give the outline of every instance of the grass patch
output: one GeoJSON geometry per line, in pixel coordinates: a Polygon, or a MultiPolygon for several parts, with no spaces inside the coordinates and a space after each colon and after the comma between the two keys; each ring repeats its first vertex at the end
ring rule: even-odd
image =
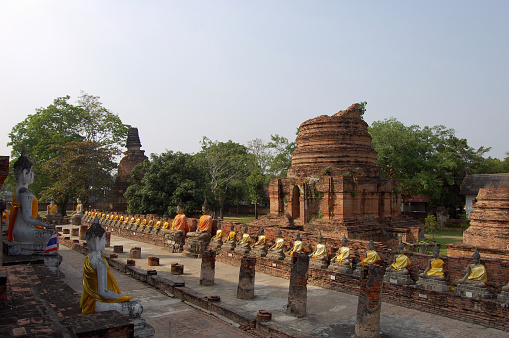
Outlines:
{"type": "Polygon", "coordinates": [[[230,222],[234,222],[243,224],[248,225],[256,218],[254,216],[236,215],[227,215],[229,216],[224,216],[223,221],[230,222]]]}
{"type": "Polygon", "coordinates": [[[434,231],[435,236],[436,235],[443,236],[458,236],[462,237],[463,235],[463,231],[461,230],[438,230],[434,231]]]}
{"type": "MultiPolygon", "coordinates": [[[[428,239],[436,241],[436,243],[441,245],[440,254],[441,255],[446,256],[447,254],[447,247],[444,245],[447,244],[462,241],[462,237],[460,234],[459,236],[455,238],[451,237],[446,237],[439,235],[435,234],[434,238],[432,238],[431,234],[427,234],[424,236],[428,239]]],[[[447,236],[454,236],[452,235],[444,235],[447,236]]]]}

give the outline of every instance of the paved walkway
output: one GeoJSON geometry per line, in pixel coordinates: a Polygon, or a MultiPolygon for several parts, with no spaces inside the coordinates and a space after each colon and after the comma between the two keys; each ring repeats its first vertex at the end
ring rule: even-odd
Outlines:
{"type": "MultiPolygon", "coordinates": [[[[353,335],[357,308],[357,296],[308,285],[307,317],[297,318],[285,315],[287,301],[289,280],[256,272],[255,283],[255,298],[251,300],[240,300],[236,298],[239,268],[216,262],[215,279],[215,286],[203,286],[199,284],[201,259],[194,259],[180,253],[171,253],[159,247],[152,245],[112,235],[110,248],[106,248],[103,253],[106,257],[113,252],[113,245],[123,245],[124,253],[119,254],[118,259],[125,262],[129,256],[129,250],[134,247],[141,247],[142,259],[136,259],[136,267],[144,269],[157,269],[159,276],[165,277],[177,282],[185,282],[186,287],[190,288],[203,297],[215,295],[220,296],[222,302],[247,318],[254,318],[259,310],[272,310],[272,321],[268,324],[288,334],[303,337],[344,337],[353,335]],[[184,275],[176,276],[169,273],[171,263],[178,263],[184,265],[184,275]],[[148,256],[158,256],[160,261],[160,267],[148,266],[148,256]]],[[[121,291],[126,294],[140,299],[145,309],[143,316],[156,330],[157,337],[168,337],[168,321],[174,331],[178,332],[180,337],[203,336],[207,337],[224,336],[221,330],[236,330],[238,336],[247,335],[245,332],[217,321],[215,317],[195,309],[176,299],[168,297],[129,277],[116,273],[121,291]]],[[[449,337],[453,338],[476,337],[480,338],[509,337],[509,333],[502,331],[386,303],[382,303],[381,332],[382,337],[449,337]]],[[[69,284],[80,293],[83,256],[60,246],[64,260],[61,267],[69,284]]]]}

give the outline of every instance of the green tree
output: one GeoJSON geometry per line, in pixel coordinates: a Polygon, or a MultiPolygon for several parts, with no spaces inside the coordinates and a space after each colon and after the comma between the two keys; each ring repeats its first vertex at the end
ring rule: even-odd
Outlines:
{"type": "Polygon", "coordinates": [[[253,170],[250,174],[246,179],[246,183],[248,187],[249,194],[249,198],[250,202],[254,204],[255,208],[255,218],[258,219],[258,210],[257,208],[258,204],[263,202],[266,198],[266,189],[268,181],[266,176],[259,170],[253,170]]]}
{"type": "Polygon", "coordinates": [[[243,182],[253,168],[255,160],[254,155],[249,154],[246,147],[230,140],[226,142],[212,141],[205,136],[202,141],[202,151],[196,155],[203,167],[207,170],[210,189],[215,197],[220,203],[220,218],[223,218],[224,207],[228,202],[232,202],[234,198],[232,192],[234,191],[233,187],[238,186],[239,181],[243,182]]]}
{"type": "Polygon", "coordinates": [[[482,156],[490,149],[482,147],[476,150],[469,146],[466,139],[456,138],[454,129],[447,129],[443,126],[426,127],[422,128],[416,125],[406,126],[393,118],[382,121],[375,121],[369,129],[372,139],[372,144],[378,155],[378,164],[384,176],[400,179],[403,189],[403,196],[420,195],[429,196],[431,205],[448,207],[453,214],[457,206],[463,205],[463,198],[459,195],[460,185],[467,172],[475,173],[486,160],[482,156]]]}
{"type": "Polygon", "coordinates": [[[285,177],[287,172],[291,165],[291,154],[297,148],[296,142],[291,142],[286,138],[276,134],[271,136],[271,141],[267,143],[266,147],[270,150],[272,155],[271,157],[269,173],[272,177],[285,177]]]}
{"type": "Polygon", "coordinates": [[[150,161],[146,161],[136,166],[131,173],[133,184],[127,189],[125,196],[128,203],[128,213],[150,214],[149,213],[172,217],[176,215],[176,206],[181,202],[185,204],[186,212],[194,213],[200,210],[205,198],[213,209],[217,204],[210,190],[204,168],[197,163],[193,155],[169,151],[160,155],[152,154],[150,161]]]}
{"type": "Polygon", "coordinates": [[[428,233],[432,234],[432,238],[434,238],[434,232],[439,229],[438,228],[439,224],[437,220],[435,215],[428,215],[425,219],[425,229],[426,233],[428,233]]]}
{"type": "Polygon", "coordinates": [[[111,172],[116,168],[116,164],[113,160],[113,156],[118,154],[102,146],[96,142],[88,141],[73,141],[62,145],[55,145],[51,147],[59,154],[43,164],[43,170],[48,173],[48,176],[54,183],[41,190],[42,197],[47,199],[54,198],[63,213],[65,213],[67,201],[72,197],[79,198],[86,206],[90,200],[104,200],[114,182],[111,172]]]}
{"type": "MultiPolygon", "coordinates": [[[[62,155],[61,150],[68,142],[91,142],[99,148],[108,150],[112,156],[120,150],[127,135],[128,126],[123,124],[118,116],[108,111],[99,101],[99,97],[89,95],[83,92],[75,105],[69,103],[70,96],[56,98],[51,105],[45,108],[38,108],[34,114],[29,115],[21,122],[14,126],[9,135],[10,139],[8,145],[13,147],[11,156],[16,159],[24,146],[28,155],[33,163],[37,178],[31,188],[36,195],[45,189],[48,190],[60,185],[61,176],[56,176],[49,172],[49,167],[44,168],[43,164],[62,155]]],[[[89,175],[94,176],[93,171],[88,171],[89,175]]],[[[8,179],[14,181],[13,174],[8,179]]],[[[73,194],[70,198],[76,198],[73,194]]]]}

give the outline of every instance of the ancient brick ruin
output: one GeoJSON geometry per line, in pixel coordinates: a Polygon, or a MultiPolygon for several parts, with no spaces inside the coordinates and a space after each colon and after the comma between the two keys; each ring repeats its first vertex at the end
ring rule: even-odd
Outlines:
{"type": "Polygon", "coordinates": [[[381,177],[377,162],[377,154],[371,145],[371,137],[368,132],[368,125],[362,118],[359,104],[355,104],[331,116],[323,115],[306,121],[300,125],[299,134],[296,140],[297,148],[292,155],[292,163],[286,178],[273,179],[269,184],[270,207],[270,215],[253,224],[265,225],[284,224],[288,218],[296,226],[313,233],[321,232],[324,237],[341,238],[344,234],[349,238],[372,240],[397,245],[400,238],[408,243],[416,241],[422,229],[422,224],[401,216],[401,186],[398,180],[381,177]]]}
{"type": "Polygon", "coordinates": [[[125,155],[119,163],[118,171],[114,187],[112,189],[114,198],[112,208],[112,210],[119,211],[123,211],[127,209],[127,202],[123,196],[130,184],[129,182],[132,169],[138,164],[149,159],[144,154],[145,150],[141,150],[141,144],[137,128],[130,128],[128,132],[128,136],[126,144],[127,150],[124,154],[125,155]]]}
{"type": "Polygon", "coordinates": [[[471,226],[463,233],[463,242],[448,244],[448,256],[471,256],[476,246],[483,257],[499,258],[509,260],[509,189],[505,188],[481,188],[477,196],[477,201],[474,206],[473,210],[470,214],[471,226]]]}

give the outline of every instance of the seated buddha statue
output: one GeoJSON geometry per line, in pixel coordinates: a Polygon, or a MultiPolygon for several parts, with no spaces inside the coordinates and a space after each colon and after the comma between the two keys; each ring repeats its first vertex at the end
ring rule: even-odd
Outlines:
{"type": "Polygon", "coordinates": [[[376,264],[380,264],[382,260],[381,259],[377,252],[375,251],[373,239],[369,241],[368,248],[369,249],[366,253],[366,257],[361,261],[362,265],[376,264]]]}
{"type": "Polygon", "coordinates": [[[386,270],[384,277],[384,281],[387,282],[400,285],[410,285],[415,283],[411,278],[408,270],[411,266],[411,262],[409,258],[404,253],[404,243],[400,243],[397,249],[398,255],[395,255],[394,263],[389,266],[386,270]]]}
{"type": "Polygon", "coordinates": [[[235,252],[243,253],[246,254],[250,252],[251,250],[251,244],[254,242],[248,232],[248,229],[247,224],[244,228],[244,230],[243,234],[241,238],[236,245],[235,252]]]}
{"type": "Polygon", "coordinates": [[[267,245],[266,241],[267,237],[264,234],[264,228],[260,227],[257,239],[255,243],[253,245],[251,249],[251,253],[256,256],[261,257],[265,257],[267,254],[267,245]]]}
{"type": "Polygon", "coordinates": [[[81,224],[81,220],[83,216],[83,206],[80,199],[77,199],[77,204],[75,212],[71,215],[71,223],[74,225],[79,225],[81,224]]]}
{"type": "Polygon", "coordinates": [[[213,220],[210,214],[210,208],[206,200],[202,206],[202,210],[203,214],[201,217],[200,216],[198,229],[194,232],[188,232],[187,237],[191,239],[200,241],[208,244],[211,239],[212,235],[213,220]]]}
{"type": "Polygon", "coordinates": [[[189,231],[188,220],[184,212],[184,205],[181,203],[179,203],[176,208],[177,214],[174,218],[170,228],[169,231],[166,227],[165,232],[166,233],[176,238],[179,237],[185,237],[186,235],[189,231]]]}
{"type": "Polygon", "coordinates": [[[230,227],[230,231],[227,238],[224,242],[221,248],[223,250],[232,251],[235,249],[236,245],[236,241],[237,237],[234,227],[233,222],[230,227]]]}
{"type": "Polygon", "coordinates": [[[328,264],[328,252],[326,247],[323,243],[323,236],[320,234],[318,237],[318,243],[315,248],[314,252],[309,255],[310,257],[309,264],[316,268],[323,268],[323,269],[327,268],[328,264]]]}
{"type": "Polygon", "coordinates": [[[285,258],[285,260],[291,261],[292,257],[297,254],[300,253],[304,253],[304,249],[302,240],[301,239],[299,230],[297,230],[296,236],[291,250],[288,252],[285,258]]]}
{"type": "Polygon", "coordinates": [[[212,248],[221,248],[223,244],[222,237],[222,230],[220,229],[218,229],[214,237],[212,237],[210,243],[209,241],[209,246],[212,248]]]}
{"type": "Polygon", "coordinates": [[[115,310],[126,316],[133,318],[139,316],[143,310],[142,304],[128,296],[124,296],[121,294],[114,276],[110,269],[109,264],[101,252],[105,248],[106,242],[105,230],[99,225],[98,218],[95,218],[91,227],[87,230],[86,235],[87,246],[89,253],[86,257],[84,262],[83,279],[83,289],[80,301],[80,306],[83,314],[115,310]]]}
{"type": "Polygon", "coordinates": [[[285,254],[284,252],[286,248],[285,243],[285,241],[283,237],[281,229],[279,229],[278,232],[277,239],[276,239],[274,244],[268,249],[267,258],[273,259],[276,260],[284,260],[285,258],[285,254]]]}
{"type": "Polygon", "coordinates": [[[330,270],[336,271],[347,274],[351,274],[353,270],[350,265],[350,248],[346,245],[348,245],[348,241],[345,235],[342,240],[342,247],[338,249],[336,254],[331,260],[331,262],[328,268],[330,270]]]}
{"type": "Polygon", "coordinates": [[[54,215],[58,212],[58,207],[55,203],[54,199],[52,199],[51,198],[50,203],[47,207],[47,216],[49,215],[53,216],[54,215]]]}
{"type": "Polygon", "coordinates": [[[443,268],[444,264],[445,264],[443,260],[439,258],[440,250],[439,248],[436,244],[433,251],[433,259],[429,260],[427,268],[424,271],[420,276],[420,277],[425,278],[430,278],[438,280],[445,280],[444,270],[443,268]]]}
{"type": "Polygon", "coordinates": [[[458,281],[458,284],[471,284],[478,287],[486,287],[487,278],[487,274],[485,266],[480,263],[481,257],[476,247],[476,249],[473,255],[473,264],[469,264],[467,267],[467,271],[464,277],[458,281]]]}
{"type": "Polygon", "coordinates": [[[55,231],[55,227],[45,223],[37,219],[38,213],[38,199],[29,191],[28,186],[34,182],[34,174],[32,164],[25,155],[23,150],[21,155],[14,164],[14,171],[16,179],[16,188],[10,210],[9,214],[8,235],[8,241],[14,241],[24,243],[42,243],[47,244],[55,231]]]}
{"type": "Polygon", "coordinates": [[[156,221],[151,230],[150,233],[155,234],[156,234],[161,230],[163,223],[161,220],[157,220],[159,221],[156,221]]]}

